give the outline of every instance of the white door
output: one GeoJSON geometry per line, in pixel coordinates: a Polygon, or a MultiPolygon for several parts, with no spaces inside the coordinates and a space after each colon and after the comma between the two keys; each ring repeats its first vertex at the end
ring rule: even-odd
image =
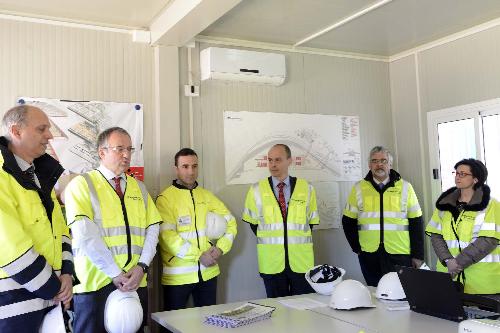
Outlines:
{"type": "Polygon", "coordinates": [[[484,162],[489,172],[487,183],[491,189],[493,197],[500,198],[500,170],[499,166],[500,160],[500,99],[483,102],[435,111],[428,113],[428,123],[430,166],[432,171],[431,184],[433,203],[441,193],[454,185],[454,179],[453,173],[455,163],[464,158],[475,158],[484,162]]]}

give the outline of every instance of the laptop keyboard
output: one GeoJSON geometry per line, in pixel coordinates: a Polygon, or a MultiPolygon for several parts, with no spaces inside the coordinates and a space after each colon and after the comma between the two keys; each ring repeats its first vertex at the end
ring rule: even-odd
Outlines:
{"type": "Polygon", "coordinates": [[[474,307],[464,306],[464,310],[466,315],[468,319],[475,319],[488,318],[498,316],[500,316],[498,313],[484,310],[474,307]]]}

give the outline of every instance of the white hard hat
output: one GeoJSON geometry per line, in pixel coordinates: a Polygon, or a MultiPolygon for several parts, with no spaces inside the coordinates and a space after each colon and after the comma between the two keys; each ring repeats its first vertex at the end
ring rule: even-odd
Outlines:
{"type": "Polygon", "coordinates": [[[212,212],[208,212],[206,216],[206,235],[208,238],[213,240],[218,239],[224,235],[226,231],[227,227],[227,223],[226,219],[222,215],[212,212]]]}
{"type": "Polygon", "coordinates": [[[50,311],[45,315],[41,326],[38,333],[65,333],[66,331],[63,315],[63,311],[60,302],[55,308],[50,311]]]}
{"type": "Polygon", "coordinates": [[[377,288],[376,293],[376,297],[380,299],[391,300],[401,300],[406,298],[406,296],[398,276],[396,272],[389,272],[382,277],[379,282],[377,288]]]}
{"type": "Polygon", "coordinates": [[[316,266],[305,274],[305,279],[317,293],[324,295],[331,295],[335,286],[341,282],[343,277],[345,274],[345,270],[341,268],[337,268],[326,264],[316,266]]]}
{"type": "Polygon", "coordinates": [[[105,304],[104,321],[105,328],[108,333],[134,333],[138,331],[143,321],[143,311],[138,294],[135,291],[131,292],[123,292],[119,290],[114,290],[108,297],[105,304]]]}
{"type": "Polygon", "coordinates": [[[337,285],[334,289],[332,293],[329,306],[335,309],[339,309],[346,310],[363,307],[376,307],[372,302],[371,295],[367,287],[360,282],[355,280],[344,280],[337,285]]]}

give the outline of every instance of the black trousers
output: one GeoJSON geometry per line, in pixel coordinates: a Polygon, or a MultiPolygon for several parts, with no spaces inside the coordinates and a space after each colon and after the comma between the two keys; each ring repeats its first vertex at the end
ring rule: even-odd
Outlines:
{"type": "MultiPolygon", "coordinates": [[[[97,291],[80,294],[75,294],[73,298],[74,304],[74,309],[75,317],[73,327],[74,333],[106,333],[104,326],[104,313],[107,296],[116,289],[115,284],[111,283],[97,291]]],[[[137,289],[137,290],[143,310],[143,321],[139,332],[142,332],[147,321],[148,308],[147,293],[147,287],[143,287],[137,289]]]]}
{"type": "Polygon", "coordinates": [[[186,307],[190,294],[193,298],[193,303],[195,307],[214,305],[216,304],[217,277],[212,278],[212,279],[195,283],[182,285],[163,285],[164,301],[164,311],[182,309],[186,307]]]}
{"type": "MultiPolygon", "coordinates": [[[[196,307],[212,305],[216,305],[217,280],[217,276],[207,281],[203,281],[200,273],[199,275],[200,282],[182,285],[163,285],[164,303],[164,311],[183,309],[186,308],[190,296],[192,295],[193,299],[193,305],[196,307]]],[[[161,333],[171,333],[171,331],[163,327],[161,329],[161,333]]]]}
{"type": "Polygon", "coordinates": [[[286,268],[283,272],[275,274],[260,274],[263,279],[266,291],[267,297],[272,298],[304,294],[309,293],[313,293],[314,291],[307,281],[306,281],[304,273],[297,273],[293,272],[290,268],[286,268]]]}
{"type": "Polygon", "coordinates": [[[366,252],[361,252],[358,256],[359,261],[362,273],[368,286],[372,286],[376,287],[382,276],[389,272],[396,271],[398,266],[405,266],[410,267],[412,266],[411,257],[410,255],[396,254],[389,254],[383,248],[372,253],[366,252]]]}

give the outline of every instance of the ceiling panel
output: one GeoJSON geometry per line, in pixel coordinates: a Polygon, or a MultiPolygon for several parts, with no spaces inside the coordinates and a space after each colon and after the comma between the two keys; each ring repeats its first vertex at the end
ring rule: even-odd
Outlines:
{"type": "MultiPolygon", "coordinates": [[[[386,56],[390,56],[491,20],[500,17],[500,0],[394,0],[331,31],[300,46],[340,51],[386,56]]],[[[337,0],[246,0],[227,13],[203,32],[202,35],[292,45],[309,36],[379,1],[337,0]]]]}
{"type": "Polygon", "coordinates": [[[309,35],[354,12],[371,4],[374,0],[246,0],[238,5],[200,34],[210,36],[232,38],[254,41],[288,44],[293,44],[309,35]]]}
{"type": "Polygon", "coordinates": [[[106,26],[115,26],[131,28],[147,28],[153,19],[162,9],[166,7],[171,0],[87,0],[83,1],[79,0],[12,0],[0,0],[0,13],[12,13],[27,16],[59,19],[64,21],[85,22],[106,26]]]}
{"type": "Polygon", "coordinates": [[[455,33],[496,18],[500,17],[500,0],[395,0],[353,21],[311,41],[302,46],[331,49],[360,53],[365,53],[390,56],[417,46],[455,33]]]}

